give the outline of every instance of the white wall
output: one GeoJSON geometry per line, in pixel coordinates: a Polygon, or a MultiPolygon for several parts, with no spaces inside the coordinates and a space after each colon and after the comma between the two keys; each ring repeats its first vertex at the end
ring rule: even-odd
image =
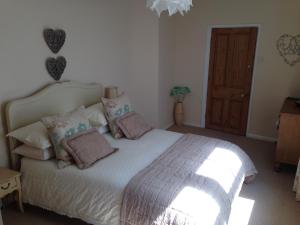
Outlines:
{"type": "Polygon", "coordinates": [[[300,34],[300,0],[255,0],[249,1],[231,0],[227,1],[219,0],[194,0],[194,6],[188,14],[183,17],[178,15],[176,18],[176,63],[175,84],[191,86],[192,94],[188,96],[185,102],[186,116],[186,122],[200,127],[201,109],[201,105],[203,97],[203,81],[205,70],[205,66],[206,54],[209,49],[207,42],[209,27],[213,25],[230,25],[259,24],[261,29],[260,32],[259,44],[256,70],[255,74],[254,89],[252,103],[252,109],[250,113],[249,133],[261,136],[276,138],[276,132],[275,122],[285,97],[292,95],[300,97],[300,63],[293,67],[285,64],[276,49],[276,41],[283,34],[287,33],[293,35],[300,34]]]}

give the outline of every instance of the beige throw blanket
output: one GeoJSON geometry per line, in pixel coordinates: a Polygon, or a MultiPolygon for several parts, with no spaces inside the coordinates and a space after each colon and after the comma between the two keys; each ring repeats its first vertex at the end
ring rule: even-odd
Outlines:
{"type": "Polygon", "coordinates": [[[157,159],[150,165],[140,172],[130,181],[125,190],[121,212],[121,225],[226,225],[229,218],[232,203],[236,195],[238,195],[245,177],[256,175],[257,172],[252,162],[246,154],[237,146],[228,142],[220,140],[191,134],[187,134],[181,138],[157,159]]]}

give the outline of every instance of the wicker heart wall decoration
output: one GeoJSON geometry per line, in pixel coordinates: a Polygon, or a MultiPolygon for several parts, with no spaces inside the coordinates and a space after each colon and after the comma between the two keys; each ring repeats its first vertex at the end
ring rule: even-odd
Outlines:
{"type": "MultiPolygon", "coordinates": [[[[66,34],[64,30],[60,29],[55,30],[53,29],[44,29],[43,33],[44,39],[47,45],[51,51],[55,54],[56,54],[60,51],[64,44],[66,39],[66,34]]],[[[62,56],[60,56],[56,58],[51,57],[47,59],[45,64],[47,70],[49,74],[55,81],[59,81],[61,78],[64,71],[66,67],[67,63],[66,59],[62,56]]]]}
{"type": "Polygon", "coordinates": [[[66,35],[65,31],[60,29],[56,30],[50,29],[45,29],[43,33],[44,39],[46,43],[49,48],[53,53],[57,54],[63,46],[65,42],[66,36],[66,35]]]}
{"type": "Polygon", "coordinates": [[[66,67],[67,63],[66,59],[62,56],[58,56],[60,57],[54,58],[51,57],[46,60],[46,66],[47,70],[50,75],[54,80],[58,81],[60,80],[63,73],[66,67]]]}
{"type": "Polygon", "coordinates": [[[284,34],[278,39],[277,44],[277,48],[279,52],[279,54],[283,57],[285,62],[290,65],[293,66],[298,63],[300,62],[300,35],[293,36],[288,34],[284,34]]]}

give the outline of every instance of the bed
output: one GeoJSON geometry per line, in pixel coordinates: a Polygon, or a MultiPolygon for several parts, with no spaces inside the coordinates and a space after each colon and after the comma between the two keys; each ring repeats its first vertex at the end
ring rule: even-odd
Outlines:
{"type": "MultiPolygon", "coordinates": [[[[78,218],[88,223],[96,225],[132,225],[165,224],[171,225],[180,224],[196,224],[213,225],[226,224],[229,218],[232,202],[239,193],[245,178],[256,174],[255,168],[248,156],[236,146],[228,142],[210,138],[197,136],[186,136],[182,134],[156,129],[145,134],[140,140],[115,139],[107,132],[105,137],[113,147],[119,148],[118,152],[98,162],[91,168],[84,170],[80,170],[73,165],[62,170],[58,169],[54,160],[42,161],[19,157],[12,154],[12,166],[21,170],[22,176],[23,202],[44,208],[69,217],[78,218]],[[182,170],[175,171],[171,168],[170,173],[174,173],[171,177],[182,177],[186,171],[185,166],[194,158],[200,156],[202,163],[193,168],[198,189],[202,189],[200,194],[189,185],[182,187],[182,182],[173,191],[165,189],[171,181],[166,183],[160,187],[154,181],[150,184],[146,183],[137,183],[137,177],[148,177],[149,171],[153,171],[159,167],[162,160],[169,160],[171,166],[177,159],[168,159],[167,154],[181,139],[197,139],[197,146],[201,147],[202,153],[197,156],[195,151],[190,153],[191,158],[177,163],[182,163],[182,170]],[[163,214],[159,209],[159,215],[153,213],[149,218],[155,216],[156,219],[144,221],[144,211],[150,212],[152,208],[162,208],[159,202],[155,203],[154,199],[143,199],[139,196],[134,194],[138,187],[144,190],[151,186],[155,186],[146,196],[151,192],[151,197],[164,199],[167,195],[168,207],[165,207],[163,214]],[[178,218],[178,212],[173,219],[174,210],[190,210],[191,215],[182,215],[186,217],[194,217],[191,221],[183,221],[178,218]],[[221,162],[218,170],[214,170],[210,163],[213,155],[221,162]],[[226,161],[233,160],[228,171],[222,170],[226,161]],[[222,155],[227,149],[232,149],[229,155],[222,155]],[[158,196],[152,195],[153,190],[159,190],[158,196]],[[191,205],[191,201],[199,199],[195,202],[191,205]],[[151,170],[152,165],[156,168],[151,170]],[[151,207],[153,203],[155,207],[151,207]]],[[[37,121],[42,117],[70,111],[82,105],[91,105],[98,102],[103,92],[102,86],[98,84],[80,84],[72,82],[65,82],[51,85],[28,97],[10,102],[6,108],[8,132],[37,121]]],[[[15,139],[10,138],[9,142],[11,152],[18,144],[15,139]]],[[[186,142],[186,150],[191,149],[192,143],[186,142]]],[[[184,176],[190,177],[189,173],[184,176]]]]}

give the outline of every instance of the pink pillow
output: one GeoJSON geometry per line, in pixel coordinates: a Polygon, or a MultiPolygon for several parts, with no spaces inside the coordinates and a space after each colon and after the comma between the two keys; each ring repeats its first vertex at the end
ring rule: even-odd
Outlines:
{"type": "Polygon", "coordinates": [[[62,144],[65,149],[73,158],[76,164],[80,169],[84,169],[89,167],[93,165],[97,161],[114,153],[117,149],[112,148],[105,138],[94,128],[84,132],[80,133],[62,141],[62,144]]]}
{"type": "Polygon", "coordinates": [[[37,148],[29,146],[25,144],[23,145],[22,145],[13,150],[13,153],[29,158],[45,161],[55,157],[55,156],[54,152],[52,148],[42,149],[37,148]]]}
{"type": "Polygon", "coordinates": [[[137,139],[144,135],[146,133],[153,129],[149,124],[145,122],[141,115],[140,115],[135,112],[131,112],[124,115],[116,120],[116,123],[121,130],[128,139],[137,139]]]}

